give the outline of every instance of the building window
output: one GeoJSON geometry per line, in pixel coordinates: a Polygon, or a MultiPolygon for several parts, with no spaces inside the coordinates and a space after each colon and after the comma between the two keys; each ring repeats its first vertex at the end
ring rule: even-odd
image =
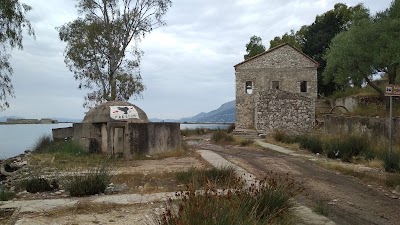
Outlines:
{"type": "Polygon", "coordinates": [[[252,94],[253,92],[253,82],[251,81],[247,81],[245,84],[245,92],[248,94],[252,94]]]}
{"type": "Polygon", "coordinates": [[[300,83],[300,92],[307,92],[307,81],[303,81],[301,82],[300,83]]]}
{"type": "Polygon", "coordinates": [[[279,82],[280,81],[272,81],[272,89],[274,89],[279,90],[280,89],[279,82]]]}

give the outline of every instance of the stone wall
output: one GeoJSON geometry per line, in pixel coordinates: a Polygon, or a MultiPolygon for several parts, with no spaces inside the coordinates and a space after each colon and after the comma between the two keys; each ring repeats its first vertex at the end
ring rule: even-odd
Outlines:
{"type": "Polygon", "coordinates": [[[236,74],[236,128],[243,129],[255,129],[257,113],[255,110],[257,104],[259,93],[274,89],[272,86],[273,81],[278,81],[280,90],[294,93],[312,98],[317,98],[317,64],[287,44],[281,47],[238,65],[235,68],[236,74]],[[253,85],[253,90],[252,94],[246,93],[246,81],[251,81],[253,85]],[[301,92],[300,85],[302,81],[307,81],[307,92],[301,92]]]}
{"type": "Polygon", "coordinates": [[[58,141],[65,140],[65,138],[68,138],[73,137],[74,131],[73,127],[66,127],[68,128],[64,128],[52,129],[52,132],[53,140],[58,141]]]}
{"type": "Polygon", "coordinates": [[[300,133],[305,132],[314,126],[315,118],[315,99],[280,90],[268,90],[260,93],[256,108],[257,112],[256,119],[256,128],[257,130],[267,134],[276,130],[283,130],[290,133],[300,133]]]}
{"type": "MultiPolygon", "coordinates": [[[[384,118],[361,117],[355,116],[343,116],[329,115],[325,115],[324,122],[325,120],[325,133],[329,134],[340,135],[356,134],[357,135],[364,135],[371,138],[388,138],[388,119],[384,118]]],[[[400,118],[393,118],[393,137],[395,141],[400,143],[400,118]]]]}

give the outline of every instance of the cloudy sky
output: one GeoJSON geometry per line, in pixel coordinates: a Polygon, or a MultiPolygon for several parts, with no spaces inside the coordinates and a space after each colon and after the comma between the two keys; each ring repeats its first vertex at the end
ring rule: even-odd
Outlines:
{"type": "MultiPolygon", "coordinates": [[[[311,24],[316,16],[332,9],[335,3],[341,2],[351,6],[362,3],[373,12],[384,10],[390,5],[391,0],[238,0],[172,0],[173,4],[165,17],[167,26],[155,30],[138,44],[144,52],[141,65],[141,72],[146,89],[143,94],[143,99],[129,100],[146,111],[150,118],[180,118],[194,115],[202,111],[207,112],[235,98],[234,79],[234,65],[242,61],[246,45],[252,35],[259,35],[263,40],[263,44],[268,48],[270,40],[291,30],[298,30],[302,25],[311,24]]],[[[0,113],[0,116],[19,116],[27,118],[60,117],[82,119],[86,110],[82,106],[86,90],[77,90],[78,82],[74,80],[72,73],[65,67],[63,55],[65,44],[60,41],[55,28],[76,18],[75,0],[20,0],[34,8],[28,15],[36,33],[36,41],[26,35],[23,51],[13,50],[11,63],[14,69],[12,80],[15,90],[16,98],[10,100],[10,108],[0,113]]]]}

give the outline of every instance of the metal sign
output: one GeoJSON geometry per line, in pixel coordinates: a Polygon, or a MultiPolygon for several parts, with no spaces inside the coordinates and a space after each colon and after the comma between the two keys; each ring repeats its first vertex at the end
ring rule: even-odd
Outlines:
{"type": "Polygon", "coordinates": [[[385,96],[400,96],[400,85],[388,85],[390,86],[386,86],[385,91],[385,96]]]}
{"type": "Polygon", "coordinates": [[[132,106],[110,106],[110,117],[115,120],[120,120],[135,119],[139,119],[139,115],[136,109],[132,106]]]}

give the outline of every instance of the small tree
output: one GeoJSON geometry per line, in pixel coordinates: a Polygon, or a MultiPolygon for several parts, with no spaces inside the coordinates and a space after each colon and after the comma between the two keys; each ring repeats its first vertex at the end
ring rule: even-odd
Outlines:
{"type": "Polygon", "coordinates": [[[113,100],[128,100],[131,96],[138,95],[144,90],[144,86],[142,82],[139,68],[142,52],[136,48],[137,41],[155,28],[165,25],[162,17],[171,5],[171,0],[78,0],[77,8],[80,15],[77,19],[58,28],[60,39],[67,43],[65,51],[65,62],[68,67],[74,74],[74,78],[80,81],[79,89],[84,88],[94,90],[86,95],[84,107],[90,107],[101,102],[113,100]]]}
{"type": "Polygon", "coordinates": [[[9,62],[10,55],[8,52],[14,48],[23,49],[23,45],[22,43],[23,37],[22,33],[24,29],[28,32],[28,35],[34,36],[34,31],[30,23],[26,18],[26,13],[30,11],[32,8],[26,4],[22,4],[17,0],[2,0],[0,4],[0,111],[4,110],[10,106],[6,97],[14,97],[14,93],[13,88],[11,81],[11,77],[13,72],[12,68],[9,62]]]}
{"type": "Polygon", "coordinates": [[[264,45],[262,43],[262,39],[259,37],[254,35],[250,38],[250,42],[247,44],[246,45],[246,49],[247,53],[248,54],[244,55],[244,59],[246,60],[265,51],[266,49],[264,45]]]}

